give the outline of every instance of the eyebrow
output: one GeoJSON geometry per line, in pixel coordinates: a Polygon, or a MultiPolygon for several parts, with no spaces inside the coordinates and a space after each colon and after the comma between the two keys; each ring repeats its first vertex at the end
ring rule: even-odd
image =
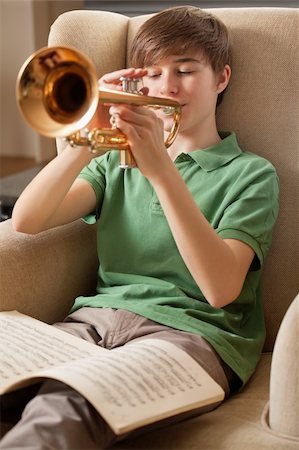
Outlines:
{"type": "MultiPolygon", "coordinates": [[[[180,63],[191,62],[199,64],[203,64],[203,60],[198,59],[196,58],[184,56],[180,57],[174,58],[173,62],[176,63],[180,63]]],[[[159,67],[159,62],[155,63],[153,63],[148,65],[148,67],[159,67]]]]}
{"type": "Polygon", "coordinates": [[[193,62],[200,63],[201,65],[202,61],[200,60],[195,58],[189,57],[182,57],[174,59],[174,62],[193,62]]]}

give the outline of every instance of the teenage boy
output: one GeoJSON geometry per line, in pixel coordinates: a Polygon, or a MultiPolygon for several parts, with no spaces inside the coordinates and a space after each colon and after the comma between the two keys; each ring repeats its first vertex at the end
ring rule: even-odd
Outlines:
{"type": "MultiPolygon", "coordinates": [[[[239,149],[235,133],[218,133],[215,116],[216,106],[229,82],[231,71],[231,46],[228,32],[224,24],[215,17],[194,7],[178,7],[163,11],[146,21],[135,37],[131,51],[131,68],[107,74],[99,82],[104,87],[120,89],[121,77],[135,78],[143,77],[146,94],[152,96],[176,99],[183,109],[179,134],[169,149],[164,148],[164,135],[171,127],[172,117],[164,113],[126,105],[114,105],[109,109],[113,122],[127,137],[138,168],[120,170],[118,152],[112,151],[95,159],[85,147],[67,148],[41,171],[20,197],[13,212],[13,225],[18,232],[36,233],[83,217],[89,224],[98,221],[99,283],[95,296],[77,298],[69,316],[56,326],[83,338],[111,349],[137,339],[157,337],[168,340],[185,350],[223,387],[227,397],[247,382],[258,362],[263,345],[265,333],[259,287],[261,272],[270,243],[278,208],[278,185],[276,173],[272,165],[265,159],[239,149]]],[[[90,404],[76,392],[60,382],[48,381],[43,383],[38,393],[27,405],[19,422],[4,438],[0,448],[59,448],[102,448],[111,444],[114,435],[90,404]]]]}

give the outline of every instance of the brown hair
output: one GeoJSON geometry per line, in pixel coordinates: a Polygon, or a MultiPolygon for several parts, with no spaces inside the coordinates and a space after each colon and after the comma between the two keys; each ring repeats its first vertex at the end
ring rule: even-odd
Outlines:
{"type": "Polygon", "coordinates": [[[216,73],[221,72],[226,64],[231,64],[231,43],[229,34],[227,29],[223,22],[213,15],[196,7],[188,6],[179,6],[166,9],[156,14],[149,19],[141,26],[133,40],[130,53],[130,65],[134,67],[146,67],[153,64],[159,60],[172,54],[182,54],[190,51],[202,51],[203,55],[216,73]]]}

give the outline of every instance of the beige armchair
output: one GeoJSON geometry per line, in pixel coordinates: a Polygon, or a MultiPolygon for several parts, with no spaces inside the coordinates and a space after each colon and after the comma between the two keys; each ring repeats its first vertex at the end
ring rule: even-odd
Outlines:
{"type": "MultiPolygon", "coordinates": [[[[298,383],[298,346],[299,296],[294,300],[299,290],[299,240],[298,236],[299,188],[298,54],[298,10],[284,8],[242,8],[212,10],[231,28],[234,44],[232,80],[218,112],[219,129],[236,131],[242,147],[266,157],[276,166],[281,182],[281,203],[280,212],[264,274],[262,286],[267,330],[264,352],[256,372],[244,390],[231,398],[215,411],[167,428],[154,431],[118,444],[116,448],[138,449],[271,450],[296,450],[299,444],[298,383]]],[[[16,309],[50,323],[63,317],[77,295],[91,291],[94,286],[97,264],[94,227],[89,227],[80,221],[33,236],[14,233],[9,220],[0,224],[1,298],[1,308],[5,310],[16,309]]],[[[52,26],[48,44],[74,46],[91,57],[99,75],[126,66],[127,45],[138,27],[148,16],[130,18],[113,13],[97,11],[71,11],[60,16],[52,26]]]]}

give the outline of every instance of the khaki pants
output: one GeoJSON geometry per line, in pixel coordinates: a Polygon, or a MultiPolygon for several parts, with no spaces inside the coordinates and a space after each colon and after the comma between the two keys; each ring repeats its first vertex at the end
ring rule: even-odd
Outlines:
{"type": "MultiPolygon", "coordinates": [[[[40,387],[26,389],[21,392],[12,393],[3,397],[3,419],[8,420],[5,416],[12,408],[15,413],[24,408],[20,419],[16,424],[4,437],[0,443],[0,449],[56,450],[63,449],[67,450],[80,449],[84,450],[109,448],[115,440],[115,436],[110,428],[93,407],[78,393],[63,383],[51,379],[42,383],[40,387]]],[[[234,379],[234,374],[221,360],[208,343],[200,336],[176,330],[152,321],[133,313],[122,310],[106,309],[82,308],[66,318],[64,322],[54,324],[58,328],[109,349],[124,345],[130,341],[151,338],[157,338],[169,341],[181,348],[196,360],[223,388],[227,397],[230,392],[230,384],[234,379]]],[[[171,423],[177,422],[180,418],[172,418],[171,423]]],[[[203,412],[215,408],[214,406],[206,408],[203,412]]]]}

